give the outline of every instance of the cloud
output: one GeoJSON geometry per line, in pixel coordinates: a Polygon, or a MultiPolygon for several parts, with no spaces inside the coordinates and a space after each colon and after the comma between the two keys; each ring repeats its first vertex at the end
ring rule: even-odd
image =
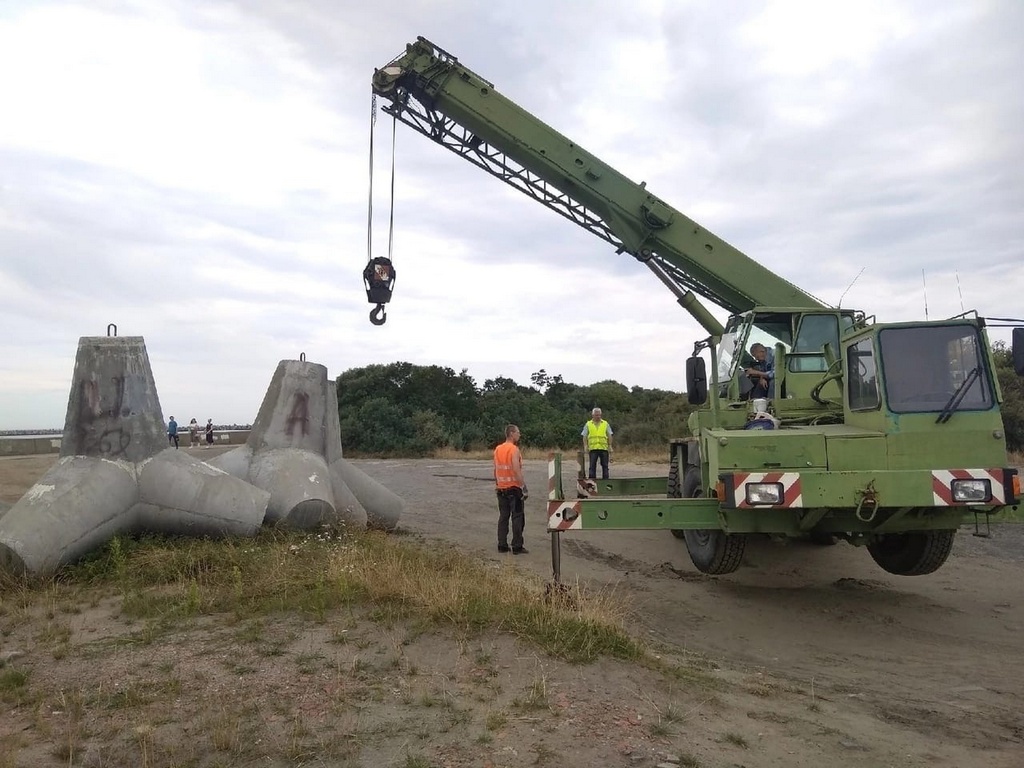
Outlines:
{"type": "MultiPolygon", "coordinates": [[[[243,5],[221,2],[135,0],[130,3],[43,2],[6,5],[0,18],[0,275],[0,429],[61,425],[78,336],[104,334],[108,323],[146,339],[164,408],[217,421],[251,421],[278,360],[304,354],[337,374],[350,367],[398,360],[468,369],[478,382],[503,374],[524,382],[539,367],[582,384],[612,377],[629,385],[682,389],[682,362],[701,330],[642,265],[401,125],[397,138],[394,256],[399,278],[385,327],[371,327],[360,275],[366,259],[370,75],[421,34],[441,45],[525,109],[779,275],[820,297],[894,321],[922,317],[926,292],[932,318],[975,307],[994,316],[1019,316],[1024,270],[1024,190],[1017,177],[1024,155],[1022,90],[1024,7],[1011,1],[938,7],[928,2],[870,2],[846,9],[805,1],[731,4],[582,2],[543,4],[397,1],[386,7],[313,0],[243,5]]],[[[386,253],[389,235],[390,121],[381,114],[376,128],[374,254],[386,253]]]]}

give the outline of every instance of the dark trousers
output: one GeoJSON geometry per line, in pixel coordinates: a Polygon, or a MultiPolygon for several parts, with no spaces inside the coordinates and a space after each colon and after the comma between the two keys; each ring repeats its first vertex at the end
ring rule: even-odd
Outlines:
{"type": "Polygon", "coordinates": [[[169,445],[173,443],[174,447],[177,448],[179,447],[179,438],[177,434],[168,434],[169,445]]]}
{"type": "Polygon", "coordinates": [[[751,390],[744,399],[751,400],[761,398],[772,398],[774,395],[774,379],[766,380],[759,377],[749,377],[751,384],[751,390]]]}
{"type": "Polygon", "coordinates": [[[589,452],[589,473],[588,477],[591,479],[596,479],[596,472],[598,461],[600,461],[602,472],[602,479],[609,479],[609,450],[599,450],[591,449],[589,452]]]}
{"type": "Polygon", "coordinates": [[[497,490],[497,496],[499,513],[498,530],[498,548],[507,548],[508,542],[509,526],[511,521],[511,548],[515,551],[523,548],[523,535],[525,524],[524,500],[522,490],[518,488],[497,490]]]}

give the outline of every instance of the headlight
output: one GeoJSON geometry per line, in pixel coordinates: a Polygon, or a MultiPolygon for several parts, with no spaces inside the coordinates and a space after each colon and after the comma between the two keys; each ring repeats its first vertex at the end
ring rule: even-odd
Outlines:
{"type": "Polygon", "coordinates": [[[991,491],[990,481],[985,479],[954,479],[951,484],[952,498],[958,502],[983,502],[991,500],[992,496],[991,491]]]}
{"type": "Polygon", "coordinates": [[[746,503],[750,505],[776,505],[782,503],[784,496],[783,487],[781,483],[749,483],[745,485],[746,503]]]}

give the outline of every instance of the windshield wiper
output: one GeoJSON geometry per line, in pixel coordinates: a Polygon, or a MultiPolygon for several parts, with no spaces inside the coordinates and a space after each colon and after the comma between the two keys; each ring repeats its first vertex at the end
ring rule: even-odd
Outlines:
{"type": "Polygon", "coordinates": [[[972,369],[952,395],[941,411],[935,422],[940,424],[948,422],[952,415],[958,408],[970,387],[981,375],[981,366],[979,365],[972,369]]]}

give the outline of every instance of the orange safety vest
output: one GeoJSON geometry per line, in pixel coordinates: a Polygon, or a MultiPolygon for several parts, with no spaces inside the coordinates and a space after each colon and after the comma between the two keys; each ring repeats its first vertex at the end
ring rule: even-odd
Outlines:
{"type": "Polygon", "coordinates": [[[609,446],[608,441],[608,422],[603,419],[599,425],[594,423],[592,419],[587,422],[587,441],[589,450],[608,450],[609,446]]]}
{"type": "Polygon", "coordinates": [[[521,486],[517,478],[516,468],[521,471],[522,463],[521,455],[517,446],[509,440],[496,447],[494,454],[494,473],[497,489],[501,490],[521,486]]]}

